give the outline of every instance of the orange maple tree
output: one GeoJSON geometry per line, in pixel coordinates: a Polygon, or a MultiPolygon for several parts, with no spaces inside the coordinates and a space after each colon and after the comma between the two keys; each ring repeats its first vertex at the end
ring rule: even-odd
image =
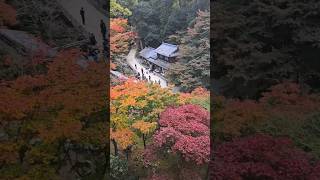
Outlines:
{"type": "Polygon", "coordinates": [[[155,122],[136,121],[136,122],[132,124],[132,126],[133,128],[138,130],[142,135],[142,137],[144,148],[146,148],[146,136],[155,130],[157,126],[157,123],[155,122]]]}
{"type": "Polygon", "coordinates": [[[137,34],[129,30],[127,19],[117,18],[112,18],[110,21],[110,47],[111,57],[116,53],[121,53],[125,52],[129,49],[129,45],[134,39],[136,35],[137,34]]]}
{"type": "MultiPolygon", "coordinates": [[[[160,112],[168,106],[177,104],[177,95],[172,93],[170,89],[164,89],[156,84],[152,85],[147,83],[143,81],[138,81],[134,79],[129,79],[118,85],[111,87],[110,98],[111,125],[112,130],[112,134],[118,134],[118,138],[123,131],[127,133],[130,131],[138,135],[142,135],[142,138],[145,144],[146,136],[147,134],[151,133],[154,128],[156,128],[156,122],[158,118],[160,112]]],[[[115,154],[117,154],[117,143],[119,143],[116,138],[110,138],[114,146],[115,154]]],[[[131,136],[122,135],[123,138],[127,137],[131,140],[131,136]]],[[[127,142],[133,142],[129,140],[127,142]]]]}
{"type": "MultiPolygon", "coordinates": [[[[21,160],[30,165],[29,171],[35,171],[39,166],[33,166],[35,163],[49,169],[54,173],[57,169],[56,165],[57,161],[64,161],[54,158],[58,156],[59,150],[67,140],[75,144],[92,144],[102,150],[106,151],[105,145],[109,142],[106,131],[108,125],[105,118],[106,109],[107,87],[107,65],[103,62],[81,62],[79,59],[80,55],[80,51],[76,50],[67,50],[59,53],[47,66],[47,71],[43,74],[19,76],[16,80],[2,82],[0,85],[0,115],[1,123],[5,129],[6,134],[13,130],[5,127],[10,127],[15,124],[16,133],[13,138],[10,136],[4,143],[7,147],[0,147],[0,159],[1,163],[9,166],[9,163],[15,162],[18,166],[21,160]],[[21,153],[22,148],[25,156],[18,156],[23,159],[17,160],[17,154],[21,153]],[[40,143],[37,146],[29,144],[36,139],[40,143]],[[11,157],[4,161],[4,156],[11,157]]],[[[21,174],[28,174],[26,171],[21,174]]],[[[1,179],[6,177],[0,176],[1,179]]]]}
{"type": "Polygon", "coordinates": [[[200,87],[199,87],[195,89],[190,93],[180,93],[179,96],[179,102],[181,105],[190,104],[196,104],[200,105],[208,110],[210,109],[210,93],[207,89],[200,87]]]}

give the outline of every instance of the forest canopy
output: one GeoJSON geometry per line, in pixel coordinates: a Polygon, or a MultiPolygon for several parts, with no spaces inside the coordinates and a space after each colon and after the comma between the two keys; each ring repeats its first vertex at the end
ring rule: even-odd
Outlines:
{"type": "Polygon", "coordinates": [[[174,34],[178,31],[187,29],[188,26],[194,21],[197,14],[198,10],[208,10],[210,6],[210,0],[166,0],[162,1],[154,0],[149,1],[140,1],[136,4],[132,10],[132,15],[130,18],[130,22],[135,25],[137,33],[142,40],[145,44],[147,46],[155,47],[160,45],[162,41],[165,41],[169,36],[174,34]]]}
{"type": "Polygon", "coordinates": [[[319,36],[320,20],[319,1],[315,0],[311,0],[302,2],[298,0],[270,1],[260,0],[227,1],[217,0],[213,6],[211,38],[214,45],[212,48],[214,59],[213,72],[212,77],[218,81],[222,87],[221,92],[227,96],[245,98],[243,97],[257,98],[259,94],[271,86],[282,82],[286,80],[290,80],[300,83],[304,83],[316,89],[320,89],[319,82],[319,73],[320,67],[318,61],[320,55],[319,36]]]}

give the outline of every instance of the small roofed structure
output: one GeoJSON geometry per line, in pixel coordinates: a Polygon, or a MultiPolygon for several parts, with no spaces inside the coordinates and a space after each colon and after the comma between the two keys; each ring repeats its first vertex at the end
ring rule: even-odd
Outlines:
{"type": "Polygon", "coordinates": [[[24,31],[20,31],[5,29],[0,29],[0,39],[10,46],[15,48],[19,54],[25,55],[33,53],[44,53],[42,54],[48,57],[53,57],[56,53],[57,52],[46,44],[25,32],[24,31]]]}
{"type": "Polygon", "coordinates": [[[176,61],[176,57],[178,56],[178,49],[179,51],[178,45],[175,45],[167,43],[163,43],[157,48],[147,47],[140,51],[139,54],[141,59],[145,60],[145,63],[149,64],[151,71],[155,71],[159,73],[164,74],[164,70],[166,70],[170,68],[170,63],[172,63],[176,61]]]}

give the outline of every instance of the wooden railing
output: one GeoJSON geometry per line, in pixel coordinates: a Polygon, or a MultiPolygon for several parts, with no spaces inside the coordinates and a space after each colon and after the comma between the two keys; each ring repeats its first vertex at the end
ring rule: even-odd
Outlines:
{"type": "Polygon", "coordinates": [[[90,43],[89,42],[89,40],[87,39],[83,39],[85,40],[78,41],[63,45],[64,46],[57,47],[53,49],[58,50],[60,50],[74,47],[78,47],[84,44],[90,43]]]}

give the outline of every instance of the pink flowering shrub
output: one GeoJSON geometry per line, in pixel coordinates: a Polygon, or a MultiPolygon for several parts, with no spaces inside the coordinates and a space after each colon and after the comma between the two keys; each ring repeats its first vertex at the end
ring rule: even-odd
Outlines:
{"type": "Polygon", "coordinates": [[[160,123],[160,128],[155,134],[153,138],[153,142],[156,147],[161,148],[168,148],[174,153],[181,154],[184,160],[196,162],[198,164],[203,164],[209,162],[210,152],[210,132],[209,128],[210,121],[209,112],[201,107],[197,105],[185,105],[175,108],[171,107],[166,109],[160,116],[159,125],[160,123]]]}

